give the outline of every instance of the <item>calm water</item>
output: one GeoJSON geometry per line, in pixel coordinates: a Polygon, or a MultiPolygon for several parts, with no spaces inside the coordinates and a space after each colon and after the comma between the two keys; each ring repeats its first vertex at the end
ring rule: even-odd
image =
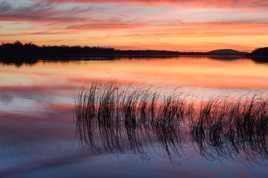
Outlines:
{"type": "Polygon", "coordinates": [[[42,62],[29,66],[0,65],[0,157],[0,177],[34,177],[58,177],[66,178],[79,177],[179,177],[267,177],[268,159],[257,159],[250,162],[241,152],[241,156],[232,158],[227,156],[217,156],[207,157],[201,154],[194,144],[190,143],[183,144],[184,150],[179,154],[173,155],[171,160],[163,151],[157,142],[152,146],[145,148],[145,152],[141,154],[130,151],[122,153],[113,152],[93,153],[80,144],[73,117],[74,101],[81,88],[85,88],[93,81],[115,81],[123,85],[141,87],[149,87],[160,92],[167,93],[177,91],[197,100],[203,100],[213,97],[256,95],[268,96],[268,64],[258,64],[246,59],[232,61],[216,60],[204,58],[174,58],[172,59],[128,60],[75,62],[63,63],[50,63],[42,62]]]}

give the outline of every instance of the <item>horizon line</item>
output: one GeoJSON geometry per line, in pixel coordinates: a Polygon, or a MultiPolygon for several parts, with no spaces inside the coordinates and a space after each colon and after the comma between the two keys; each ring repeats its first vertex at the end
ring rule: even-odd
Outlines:
{"type": "Polygon", "coordinates": [[[231,50],[242,53],[250,53],[255,50],[258,49],[262,48],[266,48],[268,46],[259,47],[255,48],[252,50],[241,50],[233,48],[216,48],[206,51],[188,50],[181,50],[163,49],[146,49],[148,48],[140,49],[126,49],[108,46],[86,45],[69,45],[65,44],[59,45],[47,45],[37,44],[33,42],[23,42],[18,40],[14,40],[14,42],[1,42],[0,46],[7,45],[17,44],[26,45],[33,45],[39,47],[66,47],[73,48],[71,47],[89,48],[95,48],[112,49],[118,51],[156,51],[171,52],[190,53],[207,53],[216,51],[221,50],[231,50]]]}

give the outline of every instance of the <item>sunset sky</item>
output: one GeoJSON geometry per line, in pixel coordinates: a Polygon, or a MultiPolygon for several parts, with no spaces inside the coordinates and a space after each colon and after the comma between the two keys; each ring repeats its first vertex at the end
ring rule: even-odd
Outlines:
{"type": "Polygon", "coordinates": [[[204,51],[219,48],[230,48],[248,51],[258,47],[268,46],[268,0],[0,0],[0,42],[12,42],[18,40],[25,42],[31,42],[42,45],[80,45],[113,47],[123,49],[159,49],[193,51],[204,51]]]}

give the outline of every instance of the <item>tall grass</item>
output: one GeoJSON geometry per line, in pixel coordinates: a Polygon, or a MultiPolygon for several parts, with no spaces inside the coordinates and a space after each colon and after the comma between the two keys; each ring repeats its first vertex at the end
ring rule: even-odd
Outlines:
{"type": "Polygon", "coordinates": [[[268,123],[268,102],[264,99],[255,97],[235,99],[230,98],[224,99],[220,98],[216,98],[200,103],[190,102],[182,96],[173,94],[166,96],[148,89],[138,89],[134,87],[121,87],[115,84],[105,84],[93,83],[88,90],[83,90],[77,98],[77,102],[75,111],[77,128],[82,142],[88,145],[96,151],[124,152],[131,150],[135,152],[144,153],[144,146],[153,145],[153,143],[159,143],[161,147],[170,156],[174,153],[180,153],[182,144],[189,141],[196,146],[202,155],[209,158],[218,157],[235,157],[239,155],[244,155],[247,159],[252,160],[259,158],[266,159],[268,155],[267,145],[268,123]]]}
{"type": "Polygon", "coordinates": [[[190,123],[192,139],[197,143],[201,153],[206,156],[210,155],[209,151],[213,148],[216,150],[218,155],[225,156],[229,154],[238,154],[242,152],[246,154],[247,158],[251,159],[255,159],[256,157],[265,158],[268,156],[267,143],[268,119],[268,105],[267,101],[256,97],[246,98],[234,101],[222,100],[218,99],[209,101],[201,106],[198,117],[190,123]]]}

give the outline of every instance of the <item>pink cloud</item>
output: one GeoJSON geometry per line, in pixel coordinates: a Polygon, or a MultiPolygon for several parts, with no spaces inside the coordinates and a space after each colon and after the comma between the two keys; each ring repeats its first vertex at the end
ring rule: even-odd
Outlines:
{"type": "Polygon", "coordinates": [[[56,3],[112,3],[123,4],[121,3],[127,4],[136,3],[134,4],[153,5],[174,4],[183,6],[185,5],[199,7],[250,7],[268,7],[268,2],[265,0],[226,0],[222,1],[216,0],[127,0],[129,1],[123,0],[47,0],[47,2],[56,3]]]}

